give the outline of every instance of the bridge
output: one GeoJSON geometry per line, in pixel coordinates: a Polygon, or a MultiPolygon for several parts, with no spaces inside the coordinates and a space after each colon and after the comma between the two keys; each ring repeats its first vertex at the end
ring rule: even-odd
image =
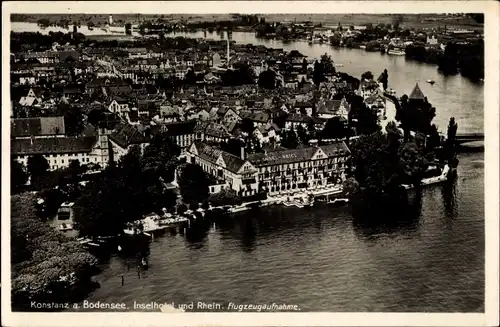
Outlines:
{"type": "Polygon", "coordinates": [[[457,133],[456,138],[456,142],[457,144],[461,144],[478,141],[484,141],[484,133],[457,133]]]}

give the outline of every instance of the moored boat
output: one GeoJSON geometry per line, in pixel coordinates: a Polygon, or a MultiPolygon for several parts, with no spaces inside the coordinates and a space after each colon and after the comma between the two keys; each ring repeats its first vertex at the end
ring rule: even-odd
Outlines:
{"type": "Polygon", "coordinates": [[[395,48],[390,50],[389,51],[388,49],[387,54],[392,55],[404,56],[405,55],[405,51],[404,50],[400,50],[400,49],[395,48]]]}

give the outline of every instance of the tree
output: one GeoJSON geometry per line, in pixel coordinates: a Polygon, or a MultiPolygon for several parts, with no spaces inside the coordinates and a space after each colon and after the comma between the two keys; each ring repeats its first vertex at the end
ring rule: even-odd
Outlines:
{"type": "Polygon", "coordinates": [[[267,89],[274,89],[276,86],[276,75],[274,71],[267,69],[269,70],[264,71],[259,75],[258,82],[259,87],[267,89]]]}
{"type": "Polygon", "coordinates": [[[313,79],[314,84],[318,85],[325,80],[325,72],[322,64],[320,63],[316,60],[314,64],[313,79]]]}
{"type": "Polygon", "coordinates": [[[36,216],[35,199],[33,195],[28,193],[11,197],[11,251],[12,273],[12,304],[13,310],[34,310],[30,305],[33,301],[44,303],[63,301],[68,302],[76,302],[80,300],[79,295],[83,295],[87,292],[92,290],[90,277],[94,268],[97,264],[97,259],[92,255],[77,242],[64,236],[42,221],[36,216]]]}
{"type": "Polygon", "coordinates": [[[32,182],[35,180],[39,179],[41,177],[46,174],[49,168],[49,164],[48,162],[43,155],[39,154],[35,154],[35,155],[29,157],[27,161],[27,170],[29,174],[31,177],[32,182]]]}
{"type": "Polygon", "coordinates": [[[27,183],[28,176],[25,170],[24,165],[13,158],[11,158],[11,193],[16,192],[23,186],[27,183]]]}
{"type": "Polygon", "coordinates": [[[363,73],[361,77],[361,80],[373,80],[373,75],[370,71],[366,71],[368,72],[363,73]]]}
{"type": "Polygon", "coordinates": [[[241,150],[244,146],[245,148],[245,143],[240,139],[235,138],[231,138],[226,142],[220,144],[221,149],[226,152],[234,155],[240,157],[241,155],[241,150]]]}
{"type": "Polygon", "coordinates": [[[285,131],[281,143],[282,146],[289,149],[293,149],[297,148],[298,144],[299,144],[298,141],[297,135],[293,129],[287,131],[285,131]]]}
{"type": "Polygon", "coordinates": [[[99,127],[102,121],[103,122],[105,119],[105,115],[102,110],[98,109],[92,109],[88,114],[88,123],[89,123],[96,127],[99,127]]]}
{"type": "Polygon", "coordinates": [[[209,189],[208,191],[209,181],[205,173],[202,168],[202,167],[196,164],[187,164],[183,169],[180,176],[179,181],[180,192],[185,203],[198,203],[203,202],[208,199],[209,189]]]}
{"type": "Polygon", "coordinates": [[[349,132],[345,123],[339,118],[341,117],[333,117],[327,121],[324,128],[321,133],[321,137],[324,139],[341,139],[347,137],[349,132]]]}
{"type": "Polygon", "coordinates": [[[449,124],[447,130],[446,149],[448,160],[450,160],[456,157],[456,136],[458,128],[458,124],[455,122],[455,118],[451,117],[449,121],[449,124]]]}
{"type": "Polygon", "coordinates": [[[217,193],[209,195],[208,201],[214,205],[215,206],[236,205],[240,205],[243,201],[241,197],[237,195],[237,194],[234,190],[230,189],[224,189],[217,193]]]}
{"type": "Polygon", "coordinates": [[[174,172],[178,162],[178,157],[181,152],[180,148],[174,140],[166,134],[158,134],[153,136],[149,144],[145,149],[141,159],[141,163],[142,171],[146,174],[157,176],[161,176],[165,180],[169,182],[174,179],[174,172]]]}
{"type": "Polygon", "coordinates": [[[193,69],[191,68],[189,69],[188,69],[187,73],[186,73],[184,82],[189,85],[193,85],[196,84],[196,76],[193,69]]]}
{"type": "Polygon", "coordinates": [[[140,218],[128,210],[131,206],[126,203],[130,201],[139,201],[139,199],[134,199],[128,191],[124,181],[111,174],[105,174],[100,180],[90,185],[83,193],[76,203],[75,208],[75,215],[74,219],[75,227],[79,232],[79,236],[113,236],[122,233],[127,221],[132,221],[140,218]]]}
{"type": "Polygon", "coordinates": [[[297,134],[298,138],[302,144],[308,144],[310,138],[305,128],[301,125],[299,125],[297,129],[297,134]]]}
{"type": "Polygon", "coordinates": [[[380,130],[380,126],[378,123],[378,119],[377,115],[374,111],[367,107],[363,101],[362,97],[358,96],[353,96],[351,100],[351,114],[352,120],[356,120],[355,124],[356,130],[358,135],[363,134],[367,135],[371,134],[380,130]]]}
{"type": "Polygon", "coordinates": [[[324,73],[329,74],[333,74],[335,73],[335,69],[333,61],[331,57],[325,53],[325,54],[321,56],[320,62],[322,66],[324,73]]]}
{"type": "Polygon", "coordinates": [[[60,103],[57,108],[57,114],[64,117],[66,135],[77,135],[82,132],[84,127],[83,122],[83,114],[81,109],[79,106],[60,103]]]}
{"type": "Polygon", "coordinates": [[[359,184],[356,180],[355,178],[351,177],[345,180],[343,184],[343,192],[348,196],[352,196],[358,193],[359,191],[359,184]]]}
{"type": "Polygon", "coordinates": [[[426,159],[422,152],[415,143],[405,143],[400,149],[399,155],[400,157],[400,165],[402,166],[403,174],[403,178],[407,180],[407,182],[415,186],[416,187],[420,186],[420,183],[429,164],[426,159]]]}
{"type": "Polygon", "coordinates": [[[240,126],[241,130],[249,135],[252,135],[253,131],[254,133],[255,127],[253,121],[247,118],[245,118],[241,121],[240,126]]]}
{"type": "Polygon", "coordinates": [[[75,160],[71,160],[69,164],[67,170],[68,175],[69,173],[70,180],[74,183],[78,182],[80,175],[84,172],[85,168],[81,165],[79,160],[77,159],[73,159],[75,160]]]}
{"type": "Polygon", "coordinates": [[[302,73],[307,73],[308,67],[308,62],[306,58],[304,58],[302,62],[302,73]]]}
{"type": "Polygon", "coordinates": [[[387,90],[388,84],[388,74],[387,69],[384,69],[384,70],[381,76],[380,81],[383,85],[383,87],[384,91],[387,90]]]}

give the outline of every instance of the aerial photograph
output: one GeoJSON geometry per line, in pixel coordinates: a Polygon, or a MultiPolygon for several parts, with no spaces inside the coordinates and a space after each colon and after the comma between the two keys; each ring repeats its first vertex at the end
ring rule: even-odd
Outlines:
{"type": "Polygon", "coordinates": [[[22,312],[485,312],[484,32],[484,14],[179,14],[62,13],[10,14],[10,264],[11,278],[11,310],[22,312]]]}

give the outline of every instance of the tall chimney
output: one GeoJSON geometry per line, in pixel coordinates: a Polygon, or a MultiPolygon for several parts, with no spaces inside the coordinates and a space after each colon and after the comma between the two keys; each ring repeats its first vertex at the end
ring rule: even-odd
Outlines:
{"type": "Polygon", "coordinates": [[[229,38],[228,36],[227,43],[227,68],[229,69],[230,52],[230,47],[229,38]]]}
{"type": "Polygon", "coordinates": [[[243,160],[247,159],[245,157],[245,149],[243,146],[239,149],[241,149],[240,154],[242,160],[243,160]]]}

